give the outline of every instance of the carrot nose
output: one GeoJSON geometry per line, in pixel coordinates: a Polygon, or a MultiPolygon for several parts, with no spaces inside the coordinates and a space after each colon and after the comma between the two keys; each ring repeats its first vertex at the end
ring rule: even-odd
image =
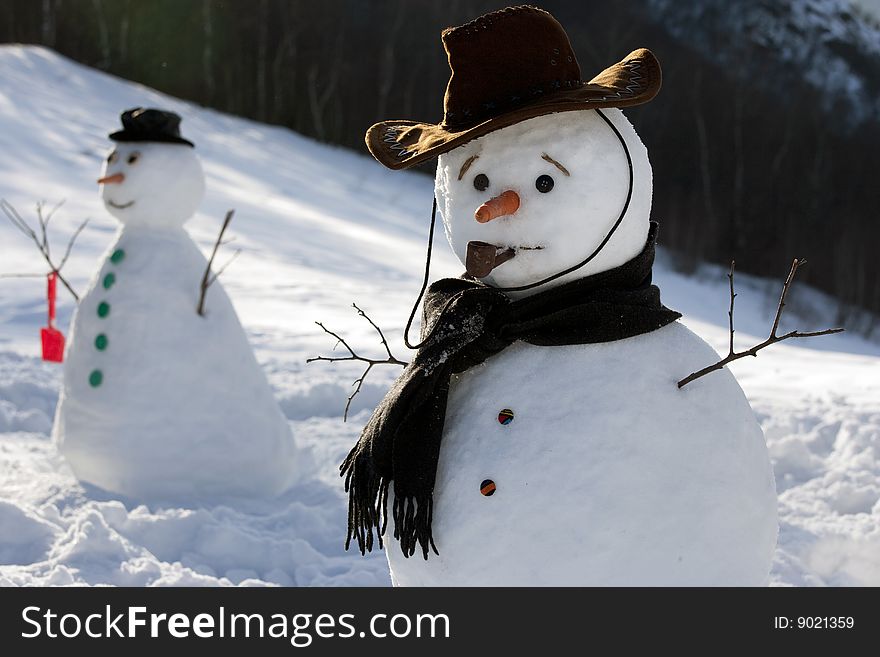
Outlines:
{"type": "Polygon", "coordinates": [[[507,190],[498,196],[491,199],[479,207],[475,212],[475,219],[480,223],[486,223],[499,217],[511,215],[517,211],[520,205],[520,200],[518,194],[511,190],[507,190]]]}
{"type": "Polygon", "coordinates": [[[97,180],[97,184],[119,183],[123,183],[125,176],[122,172],[103,177],[97,180]]]}

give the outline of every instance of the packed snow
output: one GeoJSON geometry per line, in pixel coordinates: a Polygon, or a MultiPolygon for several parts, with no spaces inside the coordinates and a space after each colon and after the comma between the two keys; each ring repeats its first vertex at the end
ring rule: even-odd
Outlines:
{"type": "MultiPolygon", "coordinates": [[[[606,343],[546,347],[519,343],[452,379],[433,499],[433,536],[439,555],[406,560],[392,542],[388,552],[392,581],[398,585],[647,585],[758,586],[767,583],[777,536],[777,502],[774,481],[764,436],[746,399],[727,370],[680,390],[675,382],[715,360],[712,349],[685,327],[674,323],[647,333],[606,343]]],[[[470,239],[516,253],[483,279],[499,286],[524,286],[567,270],[588,256],[595,245],[605,244],[588,264],[541,287],[516,293],[524,297],[577,278],[622,266],[642,252],[649,237],[652,173],[646,148],[620,109],[543,115],[493,132],[440,156],[435,187],[448,237],[464,266],[470,239]],[[474,221],[474,208],[490,206],[483,222],[474,221]],[[514,204],[500,205],[490,199],[513,195],[514,204]]]]}
{"type": "Polygon", "coordinates": [[[399,585],[644,586],[758,586],[766,584],[776,540],[776,495],[764,439],[746,400],[728,372],[679,390],[674,382],[712,360],[712,349],[677,322],[646,334],[603,344],[541,347],[519,343],[462,375],[451,390],[435,490],[433,534],[440,554],[404,559],[396,543],[389,544],[392,580],[399,585]],[[480,482],[488,478],[497,486],[490,498],[480,495],[480,482]],[[499,410],[508,408],[514,416],[505,426],[496,419],[499,410]],[[487,545],[504,544],[504,559],[487,545]],[[638,411],[627,413],[627,404],[637,404],[638,411]]]}
{"type": "Polygon", "coordinates": [[[219,277],[203,279],[208,263],[182,226],[199,206],[204,192],[204,177],[194,149],[184,144],[131,141],[114,144],[101,173],[102,195],[108,210],[122,223],[117,237],[101,260],[72,320],[61,394],[52,436],[78,480],[147,502],[217,499],[247,495],[266,497],[285,491],[296,479],[300,465],[290,428],[255,357],[219,277]]]}
{"type": "MultiPolygon", "coordinates": [[[[67,200],[49,226],[56,254],[85,216],[92,219],[63,272],[82,293],[117,231],[115,221],[103,210],[95,181],[121,110],[137,106],[159,107],[179,113],[202,161],[208,182],[205,201],[187,227],[204,254],[211,248],[227,208],[237,209],[230,231],[242,253],[221,278],[293,432],[307,457],[302,479],[277,500],[147,504],[80,484],[50,439],[63,368],[39,360],[39,327],[46,323],[45,278],[0,278],[0,583],[8,585],[389,585],[388,565],[382,553],[343,552],[346,503],[336,468],[397,372],[393,367],[375,368],[343,424],[342,411],[360,367],[305,363],[306,357],[330,353],[334,341],[312,322],[321,321],[366,352],[382,354],[377,336],[349,305],[356,301],[386,332],[397,356],[406,357],[401,330],[420,283],[433,183],[427,175],[386,171],[366,156],[315,143],[281,128],[265,126],[200,108],[78,65],[40,47],[0,47],[0,148],[10,156],[0,161],[0,194],[32,220],[34,202],[67,200]]],[[[775,585],[880,585],[880,346],[851,334],[777,345],[731,367],[764,428],[779,490],[780,533],[770,580],[775,585]]],[[[654,273],[666,304],[685,313],[683,323],[721,352],[727,348],[727,279],[720,268],[704,266],[688,277],[674,272],[669,255],[662,253],[654,273]]],[[[779,282],[737,276],[737,344],[759,341],[771,323],[779,282]]],[[[1,222],[0,273],[45,274],[35,247],[9,224],[1,222]]],[[[782,328],[817,329],[835,320],[835,308],[823,295],[796,288],[782,328]]],[[[431,276],[458,275],[462,267],[439,237],[431,276]]],[[[60,289],[59,324],[66,334],[74,304],[60,289]]],[[[780,254],[780,278],[794,254],[780,254]]]]}

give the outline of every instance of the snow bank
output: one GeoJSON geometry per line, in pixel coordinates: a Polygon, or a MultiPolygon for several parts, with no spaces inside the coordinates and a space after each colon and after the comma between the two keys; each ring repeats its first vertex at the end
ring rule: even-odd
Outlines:
{"type": "MultiPolygon", "coordinates": [[[[207,200],[189,228],[204,252],[210,249],[226,209],[237,208],[231,231],[243,253],[222,279],[294,432],[314,461],[301,485],[272,504],[208,506],[173,504],[147,507],[79,485],[48,437],[58,393],[60,369],[37,360],[38,330],[45,317],[44,282],[39,279],[3,279],[0,289],[0,585],[126,584],[131,585],[389,585],[388,566],[381,552],[365,558],[342,551],[346,505],[336,468],[397,370],[390,367],[373,373],[345,425],[340,414],[360,367],[304,363],[306,357],[331,351],[332,343],[312,322],[319,319],[366,351],[382,353],[374,332],[349,306],[355,300],[385,329],[398,357],[408,357],[401,343],[401,328],[420,284],[433,184],[429,176],[387,171],[366,157],[315,143],[287,131],[218,114],[88,69],[41,48],[0,46],[0,149],[17,157],[0,159],[0,194],[27,214],[37,199],[68,201],[53,221],[53,235],[60,246],[85,216],[94,218],[64,271],[82,291],[100,255],[110,244],[116,227],[98,200],[95,174],[120,110],[134,106],[161,106],[181,114],[206,166],[207,200]]],[[[777,585],[880,584],[876,560],[880,515],[877,486],[880,475],[880,347],[846,334],[807,343],[778,345],[732,367],[766,432],[780,491],[780,537],[770,581],[777,585]]],[[[655,272],[665,303],[685,313],[685,323],[718,350],[726,349],[727,282],[721,269],[701,268],[693,278],[674,273],[662,260],[655,272]]],[[[739,276],[737,303],[738,339],[743,345],[767,331],[779,285],[739,276]]],[[[33,247],[7,223],[0,221],[0,272],[43,272],[33,247]]],[[[438,237],[433,276],[458,274],[461,267],[438,237]]],[[[69,323],[73,304],[61,297],[59,326],[69,323]]],[[[793,314],[788,321],[804,329],[823,328],[793,314]]]]}

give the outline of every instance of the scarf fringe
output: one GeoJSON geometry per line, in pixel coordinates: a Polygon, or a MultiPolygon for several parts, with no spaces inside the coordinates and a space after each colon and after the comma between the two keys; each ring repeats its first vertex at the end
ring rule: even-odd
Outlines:
{"type": "MultiPolygon", "coordinates": [[[[356,446],[351,451],[340,466],[340,476],[345,477],[345,490],[349,494],[347,535],[344,548],[348,549],[354,538],[362,555],[372,551],[375,541],[380,549],[384,548],[383,541],[388,519],[388,491],[392,480],[379,474],[370,455],[356,446]]],[[[415,554],[417,546],[421,548],[424,559],[428,560],[429,550],[439,555],[432,537],[433,495],[417,496],[400,496],[395,488],[395,496],[392,512],[394,524],[394,538],[398,540],[405,558],[415,554]]]]}

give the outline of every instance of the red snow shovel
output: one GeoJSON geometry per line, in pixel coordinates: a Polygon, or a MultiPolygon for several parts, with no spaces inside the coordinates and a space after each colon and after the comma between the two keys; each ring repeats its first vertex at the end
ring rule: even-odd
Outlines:
{"type": "Polygon", "coordinates": [[[48,320],[48,326],[41,328],[42,358],[44,361],[55,362],[63,362],[63,357],[65,342],[63,334],[54,327],[57,278],[57,274],[54,271],[47,276],[48,320]]]}

